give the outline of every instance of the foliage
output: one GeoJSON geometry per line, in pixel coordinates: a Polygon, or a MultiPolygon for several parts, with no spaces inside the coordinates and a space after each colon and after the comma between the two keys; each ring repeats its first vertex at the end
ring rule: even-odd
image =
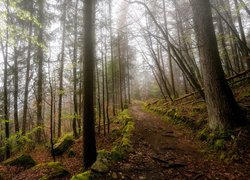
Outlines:
{"type": "Polygon", "coordinates": [[[93,179],[93,175],[91,171],[89,170],[90,171],[86,171],[83,173],[79,174],[72,177],[71,180],[92,180],[93,179]]]}
{"type": "MultiPolygon", "coordinates": [[[[43,128],[41,126],[37,126],[30,131],[25,134],[27,135],[22,135],[22,132],[18,132],[11,135],[8,139],[4,139],[3,144],[4,145],[8,142],[8,143],[11,147],[12,151],[19,151],[21,148],[23,151],[27,148],[24,147],[33,147],[33,146],[35,142],[33,138],[37,131],[43,128]]],[[[0,147],[0,155],[2,150],[3,152],[4,150],[4,148],[6,147],[2,146],[4,147],[0,147]]]]}
{"type": "Polygon", "coordinates": [[[71,133],[69,134],[65,134],[62,138],[61,137],[58,141],[54,146],[54,154],[57,156],[61,155],[71,147],[71,146],[74,142],[74,137],[71,133]]]}

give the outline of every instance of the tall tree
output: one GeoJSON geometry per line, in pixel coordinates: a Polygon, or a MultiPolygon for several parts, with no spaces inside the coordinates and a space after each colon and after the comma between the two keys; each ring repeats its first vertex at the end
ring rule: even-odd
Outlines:
{"type": "Polygon", "coordinates": [[[84,61],[83,65],[84,75],[84,81],[83,96],[84,94],[83,103],[83,136],[84,144],[83,142],[84,156],[83,154],[84,162],[84,167],[87,169],[95,162],[97,154],[96,149],[95,128],[95,124],[94,101],[94,82],[95,60],[95,34],[94,27],[95,21],[94,17],[95,9],[95,1],[91,0],[84,0],[84,28],[85,26],[84,33],[84,61]]]}
{"type": "Polygon", "coordinates": [[[10,145],[8,141],[9,139],[10,134],[9,125],[9,115],[8,98],[8,89],[7,85],[8,81],[8,58],[9,42],[8,44],[9,38],[9,26],[8,28],[9,20],[9,13],[10,15],[9,8],[9,0],[7,0],[7,7],[6,5],[7,11],[7,23],[6,36],[5,53],[4,51],[3,44],[2,47],[4,62],[4,111],[5,129],[5,136],[6,140],[5,153],[6,158],[9,158],[10,156],[10,145]]]}
{"type": "MultiPolygon", "coordinates": [[[[26,133],[27,120],[28,104],[29,89],[30,77],[30,73],[31,55],[31,49],[32,45],[31,38],[33,31],[33,23],[31,20],[29,23],[29,37],[30,37],[28,41],[28,49],[26,63],[26,67],[25,84],[24,98],[23,111],[22,129],[22,134],[25,135],[26,133]]],[[[33,1],[30,1],[29,4],[30,14],[32,17],[33,13],[33,1]]]]}
{"type": "Polygon", "coordinates": [[[38,47],[37,52],[38,70],[38,75],[37,73],[38,78],[37,83],[37,106],[37,126],[39,127],[37,133],[37,139],[38,143],[41,143],[42,129],[43,116],[42,115],[43,97],[43,73],[44,55],[43,49],[44,41],[44,8],[45,0],[39,0],[37,1],[38,5],[38,16],[40,24],[40,26],[38,30],[38,41],[40,44],[38,47]]]}
{"type": "Polygon", "coordinates": [[[207,106],[208,114],[208,124],[211,129],[224,129],[231,128],[240,123],[239,121],[243,119],[243,115],[242,111],[238,105],[235,100],[232,92],[225,78],[220,59],[212,18],[211,7],[209,0],[191,0],[191,5],[193,10],[194,22],[198,40],[200,60],[204,81],[204,85],[205,97],[207,106]]]}
{"type": "Polygon", "coordinates": [[[67,5],[66,0],[64,0],[62,6],[63,6],[62,17],[62,38],[61,53],[60,64],[59,81],[59,94],[58,111],[58,137],[62,136],[61,135],[61,127],[62,119],[61,121],[62,113],[62,100],[64,92],[63,83],[64,66],[65,52],[65,44],[66,26],[66,11],[67,5]]]}

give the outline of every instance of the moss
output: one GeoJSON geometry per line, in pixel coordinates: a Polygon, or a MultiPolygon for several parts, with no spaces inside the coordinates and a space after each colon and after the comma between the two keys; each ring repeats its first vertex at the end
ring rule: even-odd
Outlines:
{"type": "Polygon", "coordinates": [[[36,165],[36,163],[30,155],[23,154],[21,155],[20,156],[9,159],[3,162],[4,165],[15,166],[23,167],[28,168],[30,168],[36,165]]]}
{"type": "Polygon", "coordinates": [[[71,180],[92,180],[93,178],[92,172],[89,170],[90,171],[86,171],[83,173],[79,174],[72,177],[71,180]]]}
{"type": "Polygon", "coordinates": [[[97,159],[109,159],[110,157],[110,152],[104,149],[100,150],[98,150],[97,155],[97,159]]]}
{"type": "Polygon", "coordinates": [[[218,150],[220,150],[224,149],[225,145],[225,140],[223,139],[217,139],[214,144],[214,148],[218,150]]]}
{"type": "Polygon", "coordinates": [[[113,147],[111,151],[111,155],[110,156],[112,161],[118,161],[123,159],[125,154],[124,150],[121,148],[117,146],[113,147]]]}
{"type": "Polygon", "coordinates": [[[45,180],[46,179],[53,179],[62,178],[67,176],[71,174],[63,167],[63,165],[59,162],[47,162],[49,163],[45,163],[39,164],[32,169],[35,170],[40,169],[44,170],[44,174],[46,174],[39,179],[41,179],[45,180]]]}
{"type": "Polygon", "coordinates": [[[54,146],[54,154],[57,156],[61,155],[71,147],[74,142],[74,138],[72,134],[67,134],[65,135],[61,138],[59,140],[54,146]]]}
{"type": "Polygon", "coordinates": [[[205,128],[203,129],[199,131],[198,131],[197,135],[198,139],[202,140],[203,141],[207,140],[208,136],[208,132],[207,128],[205,128]]]}
{"type": "Polygon", "coordinates": [[[97,159],[93,165],[91,166],[91,170],[93,170],[95,172],[100,173],[104,173],[104,174],[108,172],[109,172],[109,168],[101,159],[97,159]]]}

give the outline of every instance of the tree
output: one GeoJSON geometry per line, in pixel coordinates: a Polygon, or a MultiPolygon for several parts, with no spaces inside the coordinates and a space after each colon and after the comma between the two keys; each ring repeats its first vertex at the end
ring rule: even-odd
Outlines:
{"type": "MultiPolygon", "coordinates": [[[[9,46],[8,42],[9,38],[9,29],[8,25],[9,21],[9,1],[7,1],[7,22],[6,39],[5,52],[6,53],[3,53],[4,61],[4,111],[5,129],[5,135],[6,141],[5,154],[6,158],[9,158],[10,156],[10,146],[8,142],[8,139],[10,135],[9,124],[9,115],[8,98],[8,89],[7,85],[8,81],[8,54],[9,46]]],[[[4,52],[3,47],[2,48],[3,51],[4,52]]]]}
{"type": "MultiPolygon", "coordinates": [[[[28,102],[29,91],[30,75],[31,57],[31,49],[32,45],[31,38],[29,38],[28,43],[28,49],[26,63],[26,67],[25,84],[24,100],[23,109],[22,131],[22,135],[25,135],[26,133],[27,120],[28,102]]],[[[30,21],[28,26],[29,32],[29,37],[33,36],[32,35],[33,29],[33,25],[32,21],[30,21]]],[[[30,1],[29,3],[30,9],[29,7],[31,16],[33,15],[34,8],[33,5],[33,1],[30,1]]]]}
{"type": "Polygon", "coordinates": [[[38,47],[37,54],[38,68],[38,72],[37,77],[38,75],[37,86],[37,109],[37,126],[39,127],[37,133],[37,139],[38,143],[41,143],[42,127],[42,118],[43,120],[42,114],[43,96],[43,73],[44,55],[43,51],[44,37],[44,14],[44,0],[38,0],[38,4],[39,8],[38,11],[38,16],[41,26],[40,24],[38,35],[38,41],[40,44],[38,47]]]}
{"type": "Polygon", "coordinates": [[[60,63],[59,80],[59,94],[58,111],[58,137],[62,136],[61,135],[61,127],[62,119],[61,121],[62,113],[62,100],[64,92],[63,82],[64,66],[65,52],[65,47],[66,29],[66,11],[67,5],[66,0],[64,0],[62,6],[63,6],[62,17],[62,37],[61,54],[60,63]]]}
{"type": "Polygon", "coordinates": [[[205,96],[208,113],[208,124],[211,129],[224,129],[231,128],[239,124],[244,117],[242,111],[238,105],[235,100],[232,92],[225,78],[221,63],[213,24],[210,2],[207,0],[202,1],[198,0],[191,0],[191,4],[193,11],[195,30],[196,30],[199,48],[200,63],[204,80],[204,86],[205,96]]]}
{"type": "Polygon", "coordinates": [[[85,26],[84,33],[84,61],[83,65],[84,75],[84,81],[83,96],[84,94],[83,103],[83,136],[84,144],[83,142],[84,156],[83,154],[84,162],[84,167],[87,169],[95,162],[97,154],[96,150],[95,129],[95,124],[94,101],[94,82],[95,60],[95,44],[94,42],[95,38],[94,25],[95,1],[90,0],[86,0],[84,3],[84,28],[85,26]]]}

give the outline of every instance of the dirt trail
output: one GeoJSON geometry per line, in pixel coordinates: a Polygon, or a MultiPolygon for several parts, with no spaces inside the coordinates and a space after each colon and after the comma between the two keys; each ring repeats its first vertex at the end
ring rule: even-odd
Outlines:
{"type": "Polygon", "coordinates": [[[239,163],[227,164],[214,160],[208,160],[199,150],[199,146],[179,128],[164,122],[159,117],[148,112],[145,112],[139,104],[135,104],[128,109],[136,124],[135,132],[132,138],[134,150],[133,152],[129,154],[127,158],[121,162],[117,163],[108,175],[107,179],[113,178],[114,179],[146,179],[150,180],[161,179],[246,179],[250,178],[250,172],[246,169],[250,168],[249,164],[239,163]]]}

